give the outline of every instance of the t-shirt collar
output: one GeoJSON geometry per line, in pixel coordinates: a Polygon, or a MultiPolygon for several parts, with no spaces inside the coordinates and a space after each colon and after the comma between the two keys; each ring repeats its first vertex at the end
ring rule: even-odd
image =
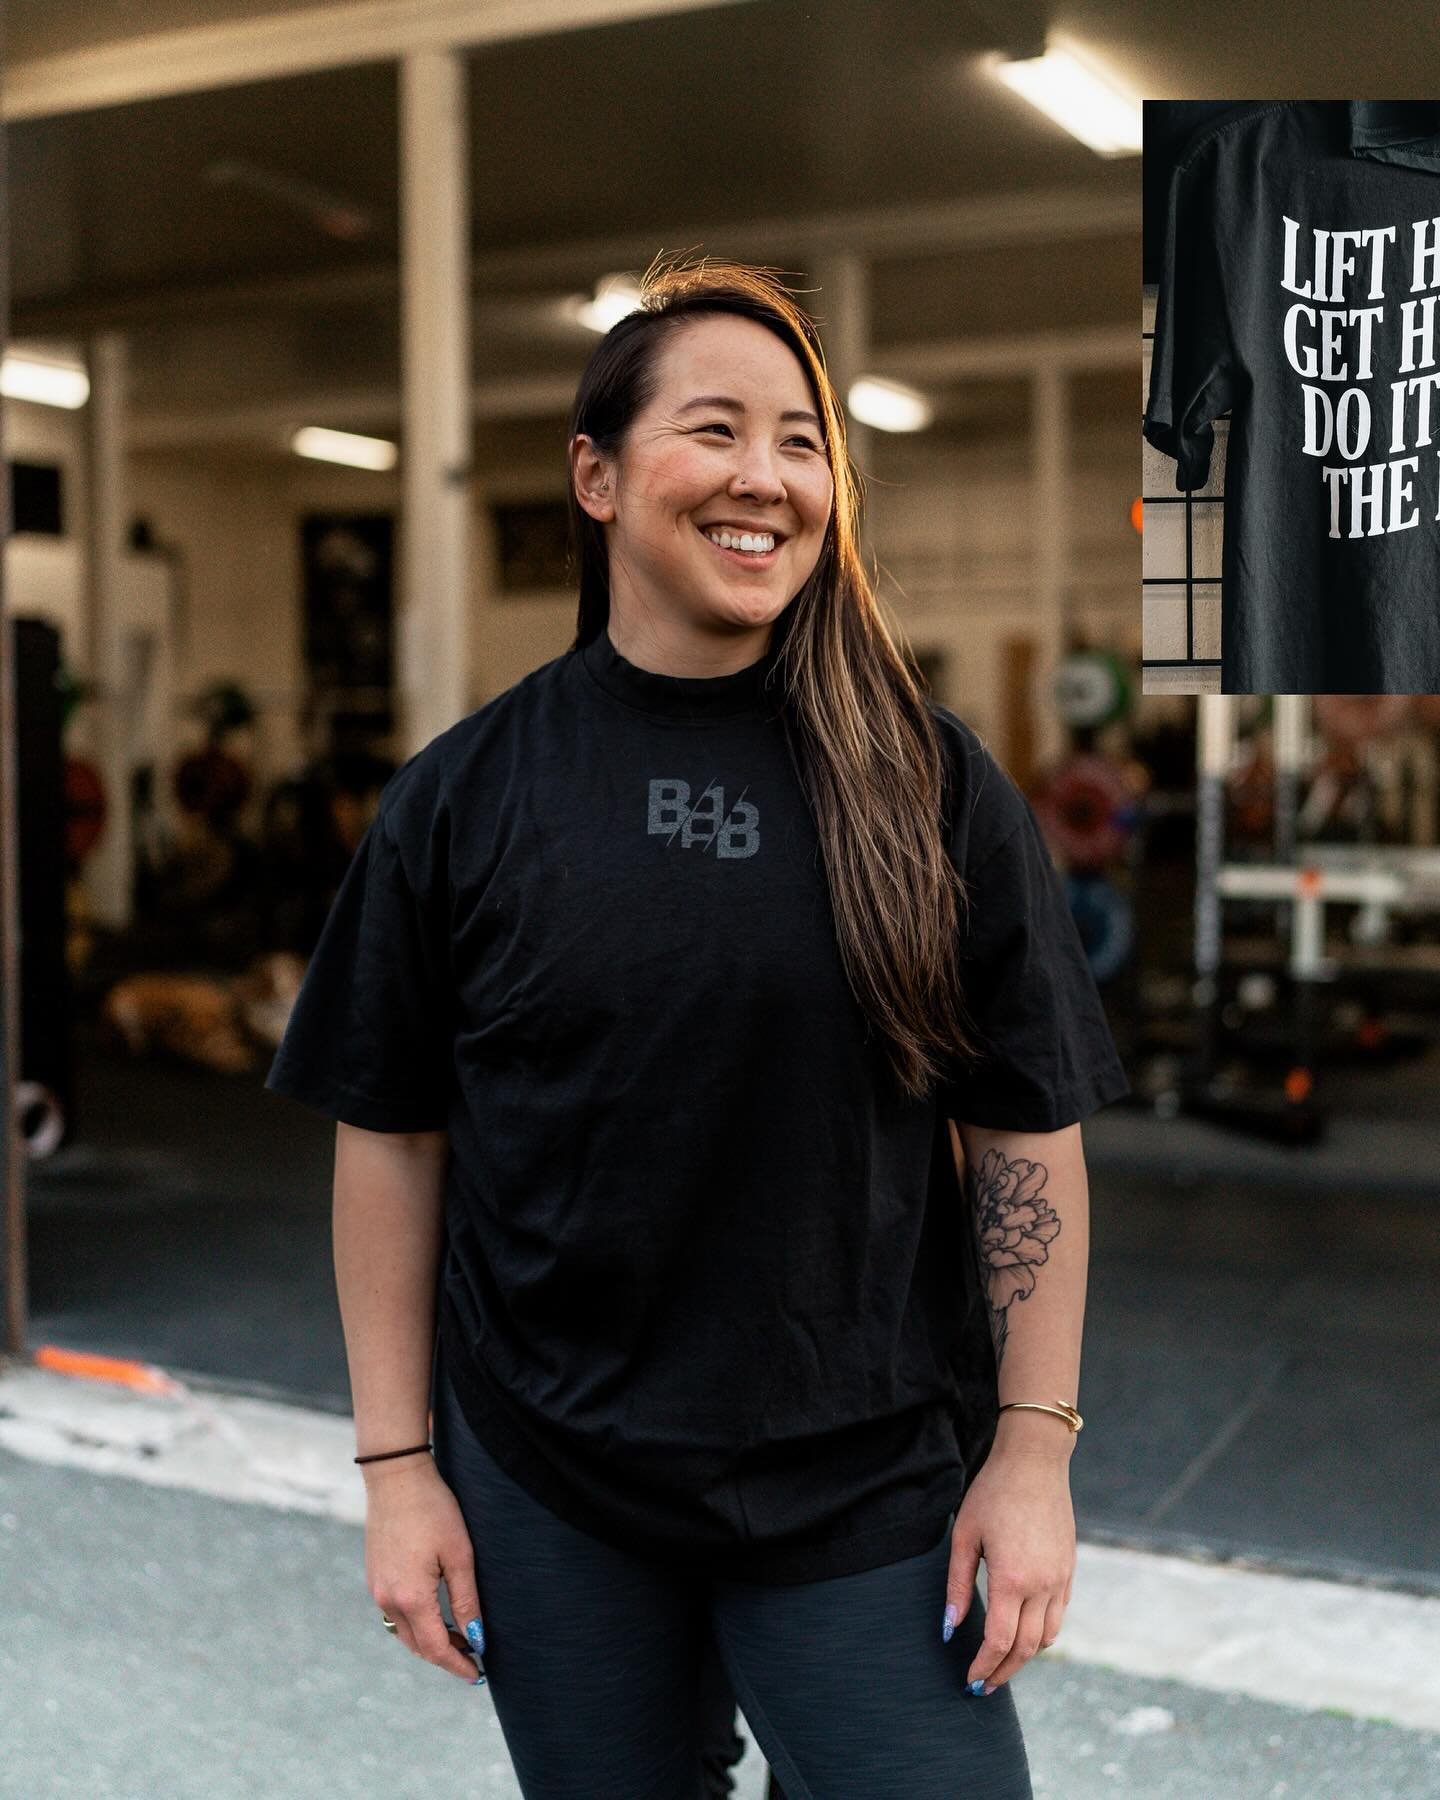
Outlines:
{"type": "Polygon", "coordinates": [[[769,648],[758,660],[728,674],[706,677],[680,676],[644,669],[622,656],[611,641],[607,627],[602,629],[578,650],[583,665],[602,688],[638,710],[662,716],[705,720],[756,715],[775,706],[779,698],[779,674],[766,689],[765,679],[778,658],[778,642],[773,632],[769,648]]]}
{"type": "Polygon", "coordinates": [[[1440,101],[1350,101],[1348,105],[1348,148],[1352,156],[1415,167],[1432,173],[1440,169],[1440,101]]]}

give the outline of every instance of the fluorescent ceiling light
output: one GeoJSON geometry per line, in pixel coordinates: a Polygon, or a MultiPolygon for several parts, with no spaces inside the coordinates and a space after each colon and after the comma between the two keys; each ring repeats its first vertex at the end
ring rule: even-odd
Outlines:
{"type": "Polygon", "coordinates": [[[847,391],[847,406],[850,413],[859,423],[890,432],[911,432],[923,430],[931,424],[935,409],[920,391],[903,383],[876,377],[863,377],[856,380],[847,391]]]}
{"type": "Polygon", "coordinates": [[[83,365],[42,359],[9,351],[0,362],[0,396],[74,410],[84,406],[89,396],[88,373],[83,365]]]}
{"type": "Polygon", "coordinates": [[[578,322],[590,330],[603,335],[624,317],[639,307],[641,295],[639,284],[627,274],[607,276],[597,283],[593,298],[577,306],[575,313],[578,322]]]}
{"type": "Polygon", "coordinates": [[[307,426],[296,431],[291,441],[292,451],[301,456],[368,470],[387,470],[395,466],[398,454],[397,446],[391,441],[346,432],[307,426]]]}
{"type": "Polygon", "coordinates": [[[989,60],[993,72],[1000,80],[1101,156],[1135,155],[1142,149],[1142,111],[1139,99],[1125,90],[1083,52],[1069,46],[1048,48],[1042,56],[1019,60],[1005,60],[997,55],[989,60]]]}

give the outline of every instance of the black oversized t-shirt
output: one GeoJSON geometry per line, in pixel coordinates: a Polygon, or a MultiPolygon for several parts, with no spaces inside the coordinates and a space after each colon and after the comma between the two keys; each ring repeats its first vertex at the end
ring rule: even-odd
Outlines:
{"type": "Polygon", "coordinates": [[[1433,692],[1440,686],[1440,102],[1276,102],[1204,130],[1187,146],[1171,181],[1155,321],[1144,436],[1177,462],[1177,489],[1202,488],[1209,477],[1215,417],[1231,412],[1223,507],[1221,692],[1433,692]]]}
{"type": "Polygon", "coordinates": [[[964,949],[968,1003],[987,1061],[921,1101],[901,1094],[845,978],[818,847],[765,658],[731,674],[703,679],[647,672],[619,655],[604,631],[534,672],[436,738],[392,776],[329,916],[266,1085],[358,1127],[450,1131],[438,1357],[485,1447],[535,1498],[596,1537],[661,1559],[769,1582],[822,1579],[918,1553],[939,1540],[967,1482],[957,1395],[973,1376],[976,1275],[945,1119],[1040,1132],[1060,1128],[1124,1093],[1126,1085],[1060,884],[1026,801],[955,714],[934,708],[953,779],[948,844],[972,891],[964,949]]]}

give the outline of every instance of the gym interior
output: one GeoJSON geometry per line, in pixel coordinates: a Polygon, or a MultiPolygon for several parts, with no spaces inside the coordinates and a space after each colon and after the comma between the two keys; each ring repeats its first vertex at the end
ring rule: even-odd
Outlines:
{"type": "MultiPolygon", "coordinates": [[[[332,1127],[261,1088],[309,950],[387,776],[427,739],[568,646],[576,613],[565,570],[564,419],[584,358],[657,253],[701,251],[783,269],[817,316],[867,485],[866,542],[886,609],[929,689],[978,729],[1038,807],[1135,1090],[1086,1126],[1093,1250],[1072,1487],[1080,1536],[1433,1593],[1440,1346],[1440,702],[1425,696],[1226,697],[1147,678],[1140,607],[1142,325],[1137,157],[1081,143],[996,78],[989,58],[1014,47],[987,6],[860,1],[554,6],[542,25],[450,8],[454,35],[361,27],[375,8],[187,0],[127,9],[55,0],[11,9],[5,91],[10,237],[4,420],[12,518],[3,574],[11,660],[20,1023],[7,1230],[9,1354],[59,1367],[158,1366],[202,1387],[348,1413],[348,1383],[329,1252],[332,1127]]],[[[1165,3],[1126,31],[1137,87],[1180,10],[1165,3]]]]}

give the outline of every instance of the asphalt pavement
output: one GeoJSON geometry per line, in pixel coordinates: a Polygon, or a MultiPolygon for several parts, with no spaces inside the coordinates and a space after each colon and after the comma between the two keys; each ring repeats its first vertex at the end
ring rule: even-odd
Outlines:
{"type": "MultiPolygon", "coordinates": [[[[452,1794],[487,1800],[519,1795],[489,1694],[420,1661],[381,1629],[363,1579],[362,1493],[347,1461],[349,1422],[327,1414],[209,1395],[147,1398],[14,1363],[0,1367],[0,1793],[15,1800],[276,1800],[452,1794]]],[[[1440,1599],[1082,1543],[1075,1592],[1060,1640],[1013,1678],[1038,1795],[1074,1800],[1119,1793],[1176,1800],[1418,1800],[1440,1796],[1440,1599]],[[1284,1703],[1274,1693],[1313,1697],[1315,1704],[1284,1703]]],[[[736,1771],[736,1796],[761,1800],[765,1765],[741,1719],[748,1752],[736,1771]]]]}

